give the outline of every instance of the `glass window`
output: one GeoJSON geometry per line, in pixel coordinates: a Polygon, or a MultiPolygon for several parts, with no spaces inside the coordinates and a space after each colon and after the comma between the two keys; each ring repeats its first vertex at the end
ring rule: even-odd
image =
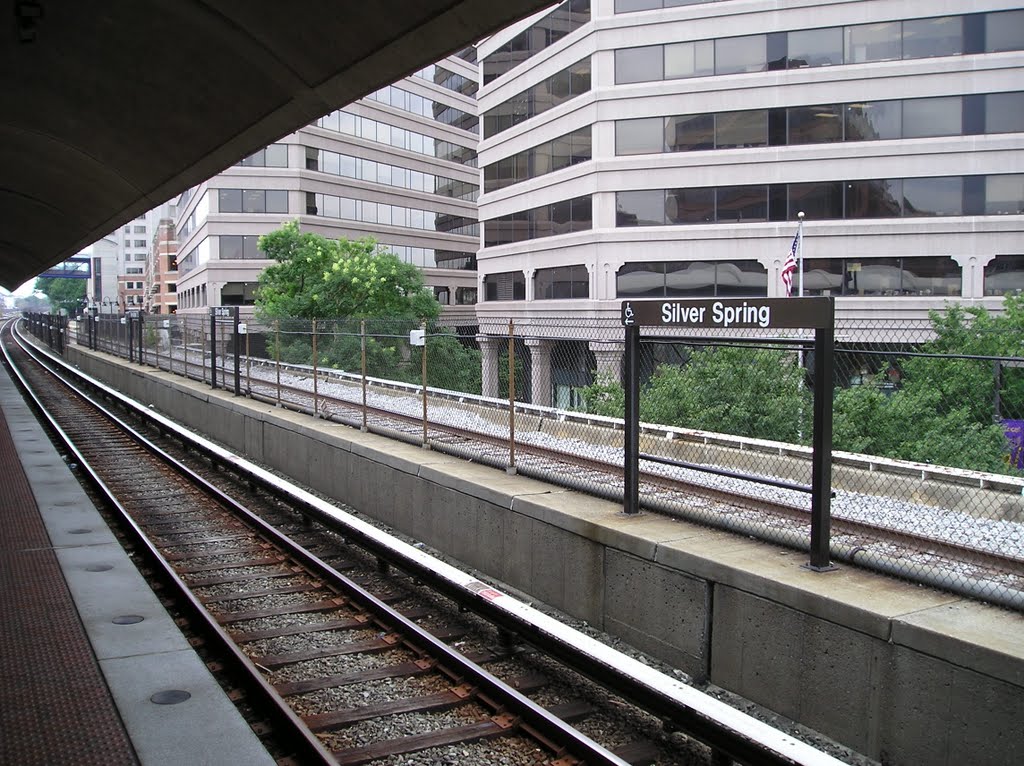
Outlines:
{"type": "Polygon", "coordinates": [[[717,75],[766,71],[766,35],[751,35],[742,37],[722,38],[715,41],[715,73],[717,75]]]}
{"type": "Polygon", "coordinates": [[[741,222],[764,221],[768,220],[767,197],[767,186],[753,186],[719,187],[716,191],[716,220],[720,222],[730,221],[741,222]]]}
{"type": "Polygon", "coordinates": [[[993,175],[986,178],[985,193],[985,214],[992,215],[1020,214],[1024,212],[1024,175],[993,175]]]}
{"type": "Polygon", "coordinates": [[[715,45],[713,40],[700,41],[671,44],[664,47],[664,79],[674,79],[713,75],[715,71],[715,45]]]}
{"type": "Polygon", "coordinates": [[[571,231],[576,232],[590,230],[593,226],[593,212],[592,197],[588,195],[571,199],[571,231]]]}
{"type": "Polygon", "coordinates": [[[219,237],[220,253],[220,259],[225,260],[243,259],[243,237],[234,235],[223,235],[219,237]]]}
{"type": "Polygon", "coordinates": [[[663,51],[662,46],[648,46],[642,47],[619,49],[615,51],[615,80],[617,84],[663,80],[663,51]]]}
{"type": "Polygon", "coordinates": [[[456,305],[474,305],[477,301],[477,288],[463,287],[456,287],[455,300],[456,305]]]}
{"type": "Polygon", "coordinates": [[[591,62],[589,57],[576,63],[569,67],[570,83],[570,92],[573,97],[590,91],[592,86],[591,73],[591,62]]]}
{"type": "Polygon", "coordinates": [[[843,280],[843,295],[875,295],[888,296],[912,293],[914,289],[912,275],[903,271],[901,258],[868,258],[859,260],[846,259],[843,280]]]}
{"type": "Polygon", "coordinates": [[[626,13],[636,11],[641,11],[662,8],[662,0],[615,0],[614,9],[616,13],[626,13]]]}
{"type": "Polygon", "coordinates": [[[539,300],[556,299],[576,299],[589,297],[589,281],[586,267],[581,265],[576,265],[544,269],[538,269],[535,275],[535,284],[534,297],[539,300]]]}
{"type": "Polygon", "coordinates": [[[726,297],[742,297],[767,296],[767,286],[768,278],[767,271],[757,260],[738,260],[740,261],[720,262],[715,264],[715,295],[726,297]]]}
{"type": "Polygon", "coordinates": [[[233,213],[242,212],[242,191],[237,189],[221,189],[218,194],[219,202],[219,211],[222,213],[233,213]]]}
{"type": "Polygon", "coordinates": [[[670,189],[667,193],[665,205],[668,222],[675,224],[700,223],[714,222],[715,218],[715,193],[713,188],[696,188],[694,189],[670,189]]]}
{"type": "Polygon", "coordinates": [[[697,262],[669,262],[664,264],[665,270],[665,293],[667,297],[709,296],[715,295],[716,269],[715,263],[697,262]]]}
{"type": "Polygon", "coordinates": [[[355,177],[355,159],[349,156],[325,151],[322,158],[323,160],[322,170],[327,173],[334,175],[341,175],[349,177],[355,177]]]}
{"type": "Polygon", "coordinates": [[[903,59],[958,55],[963,53],[963,25],[962,16],[907,20],[903,22],[903,59]]]}
{"type": "Polygon", "coordinates": [[[286,190],[266,190],[266,213],[288,213],[288,194],[286,190]]]}
{"type": "MultiPolygon", "coordinates": [[[[803,263],[803,295],[808,297],[815,296],[829,296],[842,294],[843,277],[844,272],[842,259],[805,259],[803,263]]],[[[794,292],[798,289],[794,283],[794,292]]]]}
{"type": "Polygon", "coordinates": [[[339,218],[349,220],[356,220],[356,201],[350,198],[339,198],[340,208],[339,218]]]}
{"type": "Polygon", "coordinates": [[[788,109],[788,144],[793,145],[842,141],[843,135],[843,114],[840,105],[823,105],[821,106],[797,107],[788,109]]]}
{"type": "Polygon", "coordinates": [[[845,114],[845,140],[849,141],[862,140],[895,139],[902,137],[902,125],[903,101],[878,101],[866,103],[855,103],[846,105],[845,114]]]}
{"type": "Polygon", "coordinates": [[[570,166],[572,146],[570,137],[568,135],[557,138],[551,143],[551,170],[556,171],[570,166]]]}
{"type": "Polygon", "coordinates": [[[856,181],[847,183],[845,193],[845,218],[856,219],[886,217],[900,217],[901,213],[902,185],[899,179],[884,180],[856,181]]]}
{"type": "Polygon", "coordinates": [[[848,64],[876,61],[900,59],[902,55],[902,35],[900,22],[878,23],[845,27],[844,61],[848,64]]]}
{"type": "Polygon", "coordinates": [[[987,13],[985,17],[985,52],[1013,51],[1024,49],[1024,10],[987,13]]]}
{"type": "Polygon", "coordinates": [[[616,287],[617,297],[628,298],[653,297],[665,297],[665,282],[664,263],[637,262],[624,264],[616,274],[616,287]]]}
{"type": "Polygon", "coordinates": [[[903,102],[903,138],[913,138],[936,136],[957,136],[962,134],[962,107],[960,97],[945,97],[941,98],[910,99],[903,102]]]}
{"type": "Polygon", "coordinates": [[[621,227],[663,225],[666,223],[665,194],[664,190],[645,190],[639,191],[618,192],[616,196],[617,226],[621,227]]]}
{"type": "Polygon", "coordinates": [[[283,144],[272,144],[266,148],[266,167],[287,167],[287,146],[283,144]]]}
{"type": "Polygon", "coordinates": [[[489,301],[502,300],[525,300],[525,277],[522,271],[484,275],[485,300],[489,301]]]}
{"type": "Polygon", "coordinates": [[[926,256],[926,257],[903,258],[903,294],[957,296],[962,294],[962,268],[949,256],[926,256]]]}
{"type": "Polygon", "coordinates": [[[766,110],[718,113],[715,117],[715,147],[722,148],[765,146],[767,141],[768,114],[766,110]]]}
{"type": "Polygon", "coordinates": [[[984,268],[984,295],[1002,295],[1024,289],[1024,255],[997,255],[984,268]]]}
{"type": "Polygon", "coordinates": [[[797,218],[797,213],[803,212],[809,220],[843,219],[843,193],[842,182],[836,182],[818,182],[789,185],[789,204],[788,219],[792,220],[797,218]]]}
{"type": "Polygon", "coordinates": [[[1024,92],[988,94],[985,97],[985,133],[1024,132],[1024,92]]]}
{"type": "Polygon", "coordinates": [[[963,183],[961,177],[946,177],[944,178],[908,178],[903,180],[903,216],[946,216],[963,214],[963,183]]]}
{"type": "Polygon", "coordinates": [[[572,146],[572,164],[576,164],[592,159],[592,143],[591,130],[589,127],[570,134],[572,146]]]}
{"type": "Polygon", "coordinates": [[[843,31],[841,27],[823,29],[792,31],[787,34],[788,60],[788,68],[796,68],[841,65],[843,61],[843,31]]]}
{"type": "Polygon", "coordinates": [[[670,117],[667,122],[665,132],[665,140],[669,151],[681,151],[702,150],[714,148],[715,142],[715,115],[711,114],[703,115],[687,115],[670,117]]]}
{"type": "Polygon", "coordinates": [[[250,213],[261,213],[266,212],[266,207],[265,192],[262,190],[243,190],[243,212],[250,213]]]}
{"type": "Polygon", "coordinates": [[[305,166],[307,170],[318,171],[322,165],[320,157],[323,151],[309,147],[305,147],[305,166]]]}
{"type": "Polygon", "coordinates": [[[651,118],[620,120],[615,122],[616,140],[616,156],[650,153],[659,153],[664,151],[664,118],[657,117],[651,118]]]}

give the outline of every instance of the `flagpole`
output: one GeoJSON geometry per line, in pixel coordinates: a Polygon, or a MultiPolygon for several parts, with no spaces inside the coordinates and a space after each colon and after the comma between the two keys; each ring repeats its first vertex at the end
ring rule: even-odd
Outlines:
{"type": "Polygon", "coordinates": [[[798,214],[798,248],[797,258],[798,268],[798,297],[804,297],[803,272],[803,239],[802,230],[803,226],[804,212],[800,211],[798,214]]]}

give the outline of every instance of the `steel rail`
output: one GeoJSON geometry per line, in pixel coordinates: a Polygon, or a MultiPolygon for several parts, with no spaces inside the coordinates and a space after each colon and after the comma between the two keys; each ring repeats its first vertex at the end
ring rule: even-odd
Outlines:
{"type": "Polygon", "coordinates": [[[74,373],[164,429],[175,433],[193,447],[255,482],[330,529],[359,544],[375,556],[428,583],[450,598],[548,653],[602,685],[642,706],[674,727],[708,744],[718,753],[741,763],[774,766],[839,766],[840,762],[815,748],[591,638],[498,590],[318,498],[314,495],[198,435],[79,371],[74,373]]]}
{"type": "MultiPolygon", "coordinates": [[[[160,579],[174,586],[175,596],[186,607],[191,619],[199,622],[205,635],[214,639],[219,651],[229,658],[235,669],[244,675],[246,684],[258,693],[278,724],[286,726],[293,735],[299,751],[313,762],[330,765],[336,763],[330,753],[267,682],[257,668],[188,588],[91,464],[85,455],[48,410],[11,356],[6,344],[0,343],[0,349],[9,368],[38,415],[43,418],[64,449],[72,455],[88,481],[116,513],[120,522],[143,553],[148,564],[158,570],[160,579]]],[[[15,338],[27,355],[57,380],[94,406],[99,413],[134,437],[141,445],[157,454],[161,451],[139,435],[112,412],[75,389],[21,340],[15,338]]],[[[178,463],[172,457],[166,456],[170,464],[178,463]]]]}
{"type": "MultiPolygon", "coordinates": [[[[1003,565],[1012,574],[1016,569],[1024,576],[1024,558],[987,551],[915,532],[908,532],[862,521],[832,516],[833,535],[852,535],[867,540],[900,545],[926,553],[935,553],[952,559],[989,567],[1003,565]]],[[[688,481],[642,470],[641,481],[668,490],[699,495],[708,499],[761,512],[775,513],[802,522],[810,520],[810,509],[760,497],[710,488],[688,481]]],[[[610,462],[520,442],[516,446],[519,455],[528,454],[556,462],[622,478],[623,467],[610,462]]],[[[499,447],[507,447],[507,441],[500,437],[431,420],[429,425],[432,430],[499,447]]],[[[810,491],[806,486],[768,480],[725,471],[712,470],[707,472],[799,492],[810,491]]],[[[418,425],[423,421],[414,416],[371,406],[367,409],[382,418],[418,425]]],[[[499,460],[483,460],[442,442],[430,441],[431,448],[503,467],[499,460]]],[[[677,467],[701,469],[693,465],[642,453],[641,459],[677,467]]],[[[361,405],[321,393],[319,399],[329,401],[361,412],[361,405]]],[[[306,397],[312,396],[309,391],[293,386],[281,385],[288,391],[306,397]]],[[[657,512],[675,516],[681,514],[662,503],[657,512]]],[[[386,435],[405,432],[379,427],[373,430],[386,435]]],[[[544,479],[557,483],[565,483],[555,474],[547,474],[544,479]]],[[[593,492],[577,481],[572,483],[572,488],[593,492]]],[[[715,520],[704,518],[701,522],[715,526],[715,520]]],[[[614,500],[621,500],[621,494],[609,493],[614,500]]],[[[321,413],[322,418],[334,420],[333,415],[321,413]]],[[[409,438],[410,443],[420,443],[417,438],[409,438]]],[[[340,423],[352,424],[341,417],[340,423]]],[[[652,509],[656,507],[642,503],[652,509]]]]}
{"type": "MultiPolygon", "coordinates": [[[[95,408],[99,413],[163,463],[169,466],[237,516],[258,533],[285,550],[318,576],[337,586],[401,632],[408,642],[422,648],[457,675],[470,680],[501,706],[521,721],[520,728],[527,733],[536,732],[567,753],[592,766],[629,766],[626,762],[589,738],[455,650],[299,545],[237,501],[161,449],[111,411],[77,389],[76,394],[95,408]]],[[[334,764],[334,758],[291,708],[263,678],[258,668],[240,649],[185,585],[101,478],[86,456],[46,411],[41,401],[33,395],[33,400],[94,484],[117,510],[163,573],[180,587],[182,596],[192,609],[198,610],[207,627],[226,642],[224,647],[253,675],[253,679],[278,709],[274,712],[287,718],[323,763],[334,764]]],[[[67,388],[75,388],[45,364],[48,371],[67,388]]],[[[26,387],[29,383],[19,374],[19,379],[26,387]]],[[[136,409],[136,414],[145,416],[146,412],[136,409]]]]}

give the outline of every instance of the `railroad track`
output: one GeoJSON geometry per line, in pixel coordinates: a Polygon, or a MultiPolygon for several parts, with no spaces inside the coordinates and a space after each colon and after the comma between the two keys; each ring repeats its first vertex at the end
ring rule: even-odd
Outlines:
{"type": "MultiPolygon", "coordinates": [[[[237,478],[232,496],[248,488],[244,505],[211,482],[223,473],[200,461],[203,476],[139,433],[148,428],[111,412],[96,416],[93,404],[30,365],[23,350],[12,353],[31,387],[49,391],[37,396],[76,451],[75,458],[110,494],[169,582],[184,586],[180,596],[235,668],[250,675],[245,687],[268,708],[280,741],[298,743],[291,755],[300,762],[363,764],[423,753],[423,761],[401,760],[401,764],[446,762],[525,764],[684,764],[724,757],[750,763],[836,763],[832,759],[780,733],[737,714],[670,679],[642,679],[632,666],[638,663],[570,634],[547,638],[561,631],[534,614],[524,621],[501,593],[463,576],[459,588],[445,566],[429,562],[353,522],[326,530],[308,523],[338,517],[266,472],[244,472],[241,460],[226,461],[237,478]],[[591,677],[609,675],[611,692],[596,690],[577,670],[591,677]],[[659,727],[663,721],[691,736],[670,735],[659,727]],[[532,649],[514,642],[515,635],[529,635],[532,649]],[[494,624],[459,611],[467,605],[494,624]]],[[[217,451],[191,443],[187,450],[217,451]]]]}
{"type": "MultiPolygon", "coordinates": [[[[326,372],[313,378],[306,369],[290,366],[284,376],[248,363],[244,374],[244,391],[251,397],[415,443],[425,442],[442,451],[502,469],[512,463],[520,473],[621,503],[623,482],[621,455],[608,455],[609,449],[580,443],[569,446],[530,442],[530,433],[521,434],[511,449],[506,428],[477,422],[474,428],[461,427],[445,412],[439,418],[436,400],[430,405],[430,419],[425,429],[419,400],[408,392],[391,396],[394,401],[414,402],[404,413],[400,405],[376,406],[357,395],[358,387],[326,372]]],[[[1018,609],[1024,607],[1024,545],[1010,553],[991,543],[1000,537],[979,529],[980,547],[902,524],[912,513],[912,506],[895,512],[896,521],[863,519],[864,496],[849,513],[834,501],[831,522],[835,558],[943,587],[954,585],[971,595],[1018,609]]],[[[805,545],[811,531],[806,493],[785,487],[784,480],[776,490],[754,481],[745,481],[737,474],[721,483],[713,473],[673,468],[641,459],[640,498],[646,509],[794,547],[805,545]]],[[[167,362],[180,372],[199,373],[208,368],[203,354],[200,363],[167,362]]],[[[233,370],[218,367],[221,382],[233,380],[233,370]]],[[[150,360],[162,364],[160,356],[150,360]]]]}
{"type": "MultiPolygon", "coordinates": [[[[764,523],[774,530],[773,540],[790,545],[809,538],[811,512],[797,490],[779,492],[783,499],[775,499],[771,493],[759,492],[755,481],[743,492],[730,491],[680,477],[652,462],[641,460],[640,494],[648,508],[674,516],[687,515],[705,523],[715,518],[719,524],[748,534],[743,522],[764,523]],[[693,515],[679,512],[687,508],[697,510],[693,515]]],[[[510,455],[509,438],[462,427],[436,419],[429,420],[425,433],[422,418],[330,394],[328,385],[322,384],[314,394],[311,385],[272,382],[248,375],[249,396],[266,401],[279,401],[286,406],[353,425],[365,422],[369,429],[419,443],[425,439],[434,448],[500,468],[508,465],[510,455]]],[[[892,558],[920,555],[939,568],[960,569],[979,581],[996,583],[1024,592],[1024,556],[973,547],[938,537],[832,514],[832,536],[849,551],[879,548],[892,558]]],[[[623,487],[623,466],[613,460],[590,457],[581,449],[570,451],[521,442],[514,445],[517,470],[621,503],[623,487]]]]}

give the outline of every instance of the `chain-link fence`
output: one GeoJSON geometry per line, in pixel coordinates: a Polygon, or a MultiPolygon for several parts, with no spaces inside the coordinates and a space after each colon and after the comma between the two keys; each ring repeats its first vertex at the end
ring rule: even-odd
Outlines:
{"type": "MultiPolygon", "coordinates": [[[[617,320],[482,321],[463,325],[390,320],[249,321],[236,335],[234,320],[179,315],[140,319],[143,362],[232,390],[238,373],[239,392],[500,467],[529,474],[620,502],[622,498],[624,389],[622,377],[625,333],[617,320]]],[[[1024,602],[1024,359],[1020,333],[965,312],[951,312],[920,323],[837,322],[833,392],[832,549],[835,560],[862,563],[1020,608],[1024,602]]],[[[641,452],[673,462],[641,461],[641,501],[646,507],[806,548],[812,451],[813,334],[809,331],[678,334],[678,328],[661,328],[644,336],[640,357],[641,452]]],[[[91,336],[78,329],[75,342],[125,356],[138,337],[118,318],[99,318],[91,336]]]]}

